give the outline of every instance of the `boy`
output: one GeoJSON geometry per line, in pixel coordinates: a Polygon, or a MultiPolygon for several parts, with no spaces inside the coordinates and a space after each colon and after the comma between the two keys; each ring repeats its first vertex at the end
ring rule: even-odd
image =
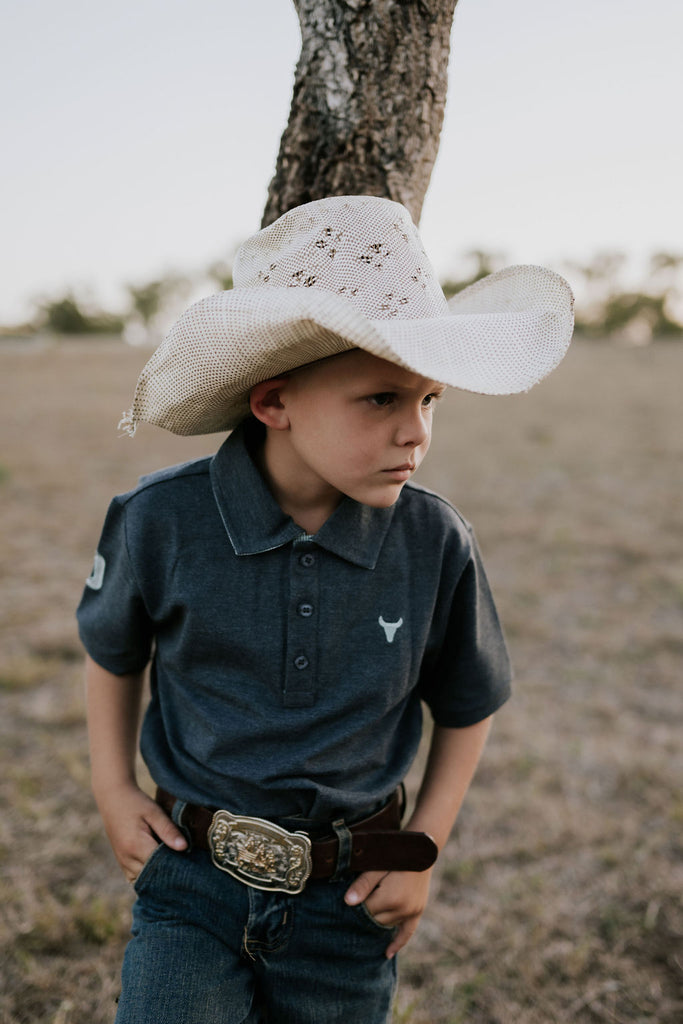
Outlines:
{"type": "Polygon", "coordinates": [[[86,651],[93,787],[115,854],[138,894],[117,1022],[310,1024],[347,1020],[378,1024],[389,1017],[395,982],[395,955],[411,937],[426,904],[433,861],[446,841],[476,767],[495,711],[509,696],[510,672],[505,645],[472,531],[448,502],[408,482],[429,448],[433,409],[447,384],[493,394],[526,389],[556,366],[572,336],[571,294],[563,279],[539,268],[510,268],[445,302],[406,210],[374,197],[339,197],[294,209],[243,245],[235,265],[235,289],[199,302],[183,315],[143,371],[125,425],[131,434],[141,419],[184,434],[233,429],[216,456],[154,474],[112,503],[78,615],[86,651]],[[436,721],[428,762],[412,816],[401,830],[398,790],[418,748],[423,701],[436,721]],[[142,729],[141,750],[159,791],[154,801],[137,788],[134,766],[142,674],[151,657],[151,698],[142,729]]]}

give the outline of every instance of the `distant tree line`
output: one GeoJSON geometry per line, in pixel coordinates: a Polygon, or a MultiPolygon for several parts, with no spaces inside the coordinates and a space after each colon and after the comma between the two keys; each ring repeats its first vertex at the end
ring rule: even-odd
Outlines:
{"type": "Polygon", "coordinates": [[[654,338],[680,338],[683,334],[683,288],[680,283],[683,269],[683,255],[666,252],[655,252],[650,258],[645,288],[625,288],[620,281],[626,266],[626,258],[622,253],[605,252],[598,254],[590,263],[569,265],[567,272],[582,281],[584,298],[578,308],[577,330],[589,337],[620,335],[636,343],[646,343],[654,338]]]}
{"type": "MultiPolygon", "coordinates": [[[[591,339],[618,338],[634,344],[646,344],[656,338],[682,339],[683,333],[683,255],[661,252],[651,255],[645,282],[637,288],[626,286],[623,281],[627,260],[623,253],[601,252],[586,264],[570,263],[562,268],[577,292],[576,326],[578,335],[591,339]]],[[[155,339],[194,293],[198,296],[214,290],[232,288],[231,266],[228,260],[214,263],[203,272],[194,276],[167,274],[139,284],[129,284],[126,288],[127,298],[124,309],[117,313],[105,310],[69,291],[55,298],[45,299],[38,303],[34,317],[19,328],[0,328],[0,334],[20,334],[26,336],[41,332],[69,335],[122,335],[131,342],[144,342],[155,339]]],[[[462,272],[441,282],[447,298],[506,264],[503,254],[474,250],[461,257],[462,272]]]]}
{"type": "Polygon", "coordinates": [[[34,315],[30,321],[17,327],[0,327],[0,336],[11,334],[29,336],[44,332],[74,336],[122,336],[133,342],[144,342],[167,325],[174,311],[184,306],[193,291],[198,290],[204,293],[232,287],[231,268],[229,262],[219,261],[212,264],[205,272],[193,276],[169,273],[139,284],[125,285],[126,298],[122,312],[114,312],[103,309],[90,299],[76,296],[72,289],[58,296],[37,301],[34,315]]]}

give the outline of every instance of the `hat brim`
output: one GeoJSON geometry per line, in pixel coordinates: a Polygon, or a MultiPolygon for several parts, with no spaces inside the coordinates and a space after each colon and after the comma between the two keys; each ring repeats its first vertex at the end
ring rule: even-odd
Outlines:
{"type": "Polygon", "coordinates": [[[140,374],[130,415],[132,425],[144,420],[184,436],[233,429],[249,411],[249,392],[254,385],[316,360],[358,347],[429,379],[464,390],[490,395],[512,394],[528,390],[556,367],[566,352],[573,332],[573,297],[568,284],[558,275],[541,267],[514,266],[489,276],[452,297],[445,315],[434,318],[369,320],[343,296],[313,288],[243,288],[212,295],[191,306],[178,320],[140,374]]]}

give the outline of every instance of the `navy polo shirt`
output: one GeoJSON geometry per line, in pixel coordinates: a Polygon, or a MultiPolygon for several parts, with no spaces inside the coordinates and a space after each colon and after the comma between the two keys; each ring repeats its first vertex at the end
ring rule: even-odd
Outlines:
{"type": "Polygon", "coordinates": [[[392,508],[374,509],[345,497],[317,534],[309,537],[276,504],[250,455],[244,425],[230,435],[216,455],[143,477],[136,489],[112,500],[93,569],[78,610],[80,637],[93,660],[115,675],[139,672],[151,660],[151,698],[142,727],[141,752],[156,783],[182,799],[261,817],[351,818],[388,797],[407,772],[420,742],[423,700],[439,725],[468,727],[495,712],[509,695],[510,666],[502,633],[472,530],[447,500],[409,482],[392,508]]]}

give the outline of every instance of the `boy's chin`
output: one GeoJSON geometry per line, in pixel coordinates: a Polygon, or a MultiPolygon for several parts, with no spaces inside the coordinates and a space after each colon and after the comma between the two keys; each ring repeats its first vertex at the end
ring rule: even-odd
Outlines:
{"type": "Polygon", "coordinates": [[[361,499],[355,499],[369,507],[379,509],[392,507],[397,501],[400,496],[404,485],[403,484],[385,493],[375,495],[365,496],[361,499]]]}

